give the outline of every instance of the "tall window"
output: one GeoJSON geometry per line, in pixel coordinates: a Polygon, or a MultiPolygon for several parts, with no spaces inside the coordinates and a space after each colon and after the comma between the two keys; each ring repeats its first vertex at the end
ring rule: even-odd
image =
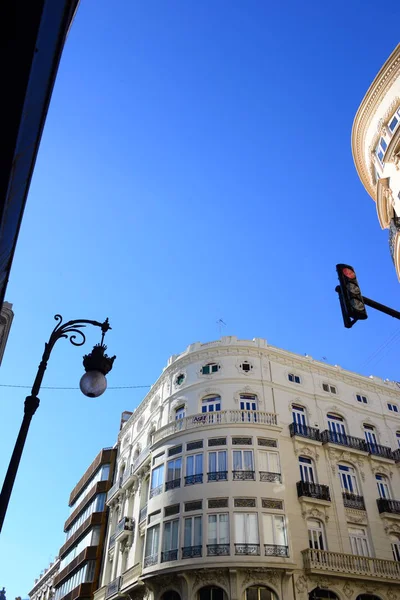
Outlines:
{"type": "Polygon", "coordinates": [[[341,437],[346,435],[346,431],[345,426],[344,419],[338,415],[330,413],[327,415],[328,423],[328,428],[332,435],[331,436],[334,441],[336,440],[339,441],[341,440],[341,437]]]}
{"type": "Polygon", "coordinates": [[[240,394],[240,410],[256,411],[258,408],[257,396],[253,394],[240,394]]]}
{"type": "MultiPolygon", "coordinates": [[[[207,544],[212,546],[219,545],[229,545],[229,518],[228,513],[220,513],[216,514],[208,514],[208,533],[207,544]]],[[[212,550],[207,553],[213,555],[217,554],[212,550]]],[[[229,552],[229,548],[224,549],[229,552]]]]}
{"type": "Polygon", "coordinates": [[[306,426],[307,424],[306,412],[304,408],[302,406],[296,405],[292,405],[292,411],[293,423],[294,423],[300,426],[306,426]]]}
{"type": "Polygon", "coordinates": [[[359,495],[359,491],[357,481],[356,473],[354,468],[350,466],[339,464],[338,468],[341,485],[343,491],[352,494],[359,495]]]}
{"type": "Polygon", "coordinates": [[[240,545],[259,545],[259,541],[258,520],[257,513],[234,513],[235,535],[235,544],[240,545]]]}
{"type": "Polygon", "coordinates": [[[164,465],[160,465],[152,470],[151,480],[150,497],[152,497],[156,494],[161,493],[164,479],[164,465]]]}
{"type": "Polygon", "coordinates": [[[147,529],[147,533],[145,551],[145,559],[151,557],[155,561],[147,561],[149,565],[152,564],[158,560],[159,539],[160,529],[160,525],[155,526],[147,529]]]}
{"type": "Polygon", "coordinates": [[[222,450],[218,451],[209,452],[208,457],[208,481],[219,480],[227,480],[227,454],[226,450],[222,450]]]}
{"type": "Polygon", "coordinates": [[[281,471],[280,466],[279,455],[277,452],[267,451],[259,451],[258,456],[258,461],[259,471],[262,472],[276,473],[280,474],[281,471]]]}
{"type": "Polygon", "coordinates": [[[389,484],[387,477],[383,475],[379,474],[376,475],[376,480],[379,494],[380,498],[389,499],[391,498],[391,496],[389,484]]]}
{"type": "Polygon", "coordinates": [[[311,483],[315,483],[316,481],[313,463],[311,459],[305,457],[299,456],[299,464],[301,481],[311,483]]]}
{"type": "Polygon", "coordinates": [[[221,410],[221,397],[218,395],[211,395],[204,397],[202,400],[202,413],[212,412],[216,412],[221,410]]]}
{"type": "Polygon", "coordinates": [[[198,453],[187,456],[186,461],[186,469],[185,484],[188,485],[196,483],[203,483],[203,453],[198,453]]]}
{"type": "Polygon", "coordinates": [[[354,527],[349,527],[349,533],[351,550],[354,555],[365,556],[370,556],[368,539],[367,536],[367,532],[365,528],[353,526],[354,527]]]}
{"type": "Polygon", "coordinates": [[[246,589],[246,600],[277,600],[276,594],[266,587],[252,586],[246,589]]]}
{"type": "Polygon", "coordinates": [[[322,522],[318,520],[314,519],[307,520],[309,543],[309,548],[316,550],[326,550],[326,546],[324,530],[322,522]]]}
{"type": "Polygon", "coordinates": [[[179,520],[177,519],[171,521],[165,522],[164,527],[163,543],[163,547],[162,562],[173,560],[177,560],[178,556],[178,542],[179,520]]]}
{"type": "Polygon", "coordinates": [[[177,480],[181,478],[181,472],[182,458],[180,457],[173,460],[168,461],[167,466],[167,482],[177,480]]]}
{"type": "Polygon", "coordinates": [[[398,447],[399,449],[400,447],[400,431],[397,431],[396,434],[396,439],[398,447]]]}
{"type": "Polygon", "coordinates": [[[366,441],[372,446],[376,446],[378,444],[378,440],[376,432],[374,427],[368,424],[364,424],[363,426],[364,428],[364,432],[366,441]]]}
{"type": "Polygon", "coordinates": [[[189,547],[198,546],[202,545],[202,516],[195,516],[195,517],[184,518],[184,547],[188,548],[189,547]]]}
{"type": "Polygon", "coordinates": [[[253,450],[233,450],[233,471],[254,471],[253,450]]]}
{"type": "Polygon", "coordinates": [[[399,536],[396,536],[392,535],[391,538],[391,543],[392,547],[393,557],[395,561],[400,561],[400,540],[399,536]]]}
{"type": "Polygon", "coordinates": [[[175,420],[179,420],[178,421],[184,418],[185,416],[185,406],[181,406],[175,409],[175,420]]]}
{"type": "MultiPolygon", "coordinates": [[[[266,514],[262,514],[263,524],[263,528],[264,544],[267,546],[278,546],[283,547],[278,555],[283,556],[287,555],[287,540],[285,522],[284,516],[280,515],[266,514]]],[[[272,551],[268,551],[266,547],[266,555],[277,555],[272,551]]]]}

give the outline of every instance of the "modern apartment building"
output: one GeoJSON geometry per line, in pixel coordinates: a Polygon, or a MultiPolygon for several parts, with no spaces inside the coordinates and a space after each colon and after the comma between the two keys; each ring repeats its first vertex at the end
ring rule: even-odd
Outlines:
{"type": "Polygon", "coordinates": [[[107,448],[101,450],[72,491],[69,500],[70,514],[65,523],[66,541],[59,551],[58,571],[54,578],[54,600],[66,600],[91,599],[93,590],[97,588],[103,552],[104,538],[106,528],[108,512],[105,502],[107,493],[113,481],[116,453],[115,449],[107,448]]]}
{"type": "Polygon", "coordinates": [[[400,43],[384,64],[369,88],[358,110],[354,121],[352,133],[352,149],[355,165],[359,176],[366,190],[375,202],[380,228],[388,230],[389,245],[390,251],[396,270],[397,275],[400,281],[400,43]]]}
{"type": "Polygon", "coordinates": [[[52,600],[54,596],[55,591],[54,586],[54,577],[58,574],[60,561],[57,557],[54,562],[50,564],[36,580],[32,589],[29,593],[30,600],[52,600]]]}
{"type": "Polygon", "coordinates": [[[400,599],[400,387],[396,383],[361,375],[268,345],[264,339],[244,340],[225,336],[217,342],[192,344],[180,355],[172,356],[156,383],[119,432],[115,483],[106,496],[110,512],[100,584],[94,600],[138,599],[165,600],[391,600],[400,599]]]}

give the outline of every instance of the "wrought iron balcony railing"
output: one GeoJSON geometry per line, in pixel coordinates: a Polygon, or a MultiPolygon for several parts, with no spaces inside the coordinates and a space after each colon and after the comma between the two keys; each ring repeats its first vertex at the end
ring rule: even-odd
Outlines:
{"type": "Polygon", "coordinates": [[[238,544],[236,543],[234,544],[235,548],[235,554],[238,555],[260,555],[260,544],[251,544],[247,543],[243,544],[238,544]]]}
{"type": "Polygon", "coordinates": [[[382,498],[378,498],[380,499],[377,499],[377,504],[379,513],[383,513],[400,514],[400,501],[382,498]]]}
{"type": "Polygon", "coordinates": [[[398,581],[400,578],[400,562],[392,560],[380,559],[363,556],[318,550],[310,549],[302,551],[304,566],[306,572],[311,573],[321,571],[334,573],[339,576],[346,577],[352,574],[359,576],[363,576],[370,580],[394,580],[398,581]]]}
{"type": "Polygon", "coordinates": [[[144,568],[146,568],[152,566],[153,566],[158,563],[158,554],[153,554],[155,555],[151,555],[144,557],[144,561],[143,564],[144,568]]]}
{"type": "Polygon", "coordinates": [[[194,546],[182,547],[182,559],[195,558],[197,558],[202,556],[202,547],[201,545],[198,545],[194,546]]]}
{"type": "Polygon", "coordinates": [[[245,470],[234,470],[233,472],[232,470],[233,480],[255,480],[255,471],[245,470]]]}
{"type": "Polygon", "coordinates": [[[288,557],[289,553],[288,552],[288,546],[280,545],[264,544],[265,554],[265,556],[284,557],[288,557]]]}
{"type": "Polygon", "coordinates": [[[327,501],[331,501],[329,486],[325,485],[308,482],[299,481],[297,484],[297,492],[299,498],[303,496],[327,501]]]}
{"type": "Polygon", "coordinates": [[[281,483],[282,481],[282,477],[280,473],[272,472],[268,472],[260,471],[259,473],[260,477],[260,481],[265,482],[276,482],[281,483]]]}
{"type": "Polygon", "coordinates": [[[115,533],[111,535],[109,540],[109,544],[108,548],[110,549],[114,547],[115,545],[116,533],[115,533]]]}
{"type": "Polygon", "coordinates": [[[227,471],[219,471],[215,472],[211,472],[207,473],[208,477],[208,481],[226,481],[227,479],[227,471]]]}
{"type": "Polygon", "coordinates": [[[119,591],[121,587],[122,580],[122,576],[118,576],[118,577],[109,583],[106,588],[105,599],[107,599],[117,594],[119,591]]]}
{"type": "Polygon", "coordinates": [[[400,461],[400,447],[392,452],[393,456],[394,459],[396,463],[399,463],[400,461]]]}
{"type": "Polygon", "coordinates": [[[172,489],[179,488],[181,484],[181,479],[179,478],[180,479],[176,479],[168,481],[165,484],[165,490],[167,491],[172,489]]]}
{"type": "Polygon", "coordinates": [[[201,473],[202,474],[197,474],[193,475],[185,476],[185,485],[191,485],[201,483],[203,483],[203,474],[201,473]]]}
{"type": "Polygon", "coordinates": [[[163,486],[162,484],[150,490],[150,498],[152,498],[158,495],[160,495],[163,491],[163,486]]]}
{"type": "Polygon", "coordinates": [[[227,544],[208,544],[207,547],[207,555],[210,556],[229,556],[230,554],[230,547],[229,543],[227,544]]]}
{"type": "Polygon", "coordinates": [[[139,523],[146,519],[147,513],[147,504],[140,509],[139,516],[139,523]]]}
{"type": "Polygon", "coordinates": [[[124,532],[132,532],[134,527],[133,520],[132,518],[127,517],[123,517],[118,523],[116,527],[115,534],[116,537],[118,537],[124,532]]]}
{"type": "Polygon", "coordinates": [[[361,496],[354,494],[346,492],[342,492],[344,506],[348,508],[360,510],[365,510],[365,505],[363,496],[361,496]]]}
{"type": "Polygon", "coordinates": [[[291,437],[296,436],[296,435],[317,441],[321,441],[321,434],[319,429],[305,425],[294,422],[289,425],[289,428],[291,437]]]}
{"type": "Polygon", "coordinates": [[[367,443],[364,439],[356,437],[341,433],[334,432],[329,430],[324,430],[326,431],[321,432],[321,440],[323,444],[328,443],[333,443],[339,445],[341,445],[358,450],[366,452],[369,452],[367,443]]]}
{"type": "Polygon", "coordinates": [[[367,446],[368,446],[368,450],[370,454],[383,457],[389,459],[394,460],[393,453],[391,449],[391,448],[375,444],[368,443],[367,446]]]}
{"type": "Polygon", "coordinates": [[[161,552],[161,562],[165,562],[174,561],[178,559],[178,549],[173,549],[175,550],[172,550],[161,552]]]}

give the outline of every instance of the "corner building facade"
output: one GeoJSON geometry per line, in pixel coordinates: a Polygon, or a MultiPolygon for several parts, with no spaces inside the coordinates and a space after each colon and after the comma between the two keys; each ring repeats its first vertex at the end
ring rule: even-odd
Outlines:
{"type": "Polygon", "coordinates": [[[392,600],[400,599],[400,476],[397,466],[400,456],[400,388],[396,383],[363,376],[267,345],[265,340],[242,341],[232,336],[215,342],[191,345],[183,354],[171,357],[162,374],[119,433],[115,483],[106,496],[110,511],[100,586],[94,595],[95,600],[112,600],[124,596],[134,600],[392,600]]]}

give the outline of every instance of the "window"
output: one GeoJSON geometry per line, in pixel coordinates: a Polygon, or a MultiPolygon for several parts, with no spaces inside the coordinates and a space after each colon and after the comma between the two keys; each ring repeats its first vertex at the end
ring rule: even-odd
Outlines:
{"type": "Polygon", "coordinates": [[[313,464],[311,459],[305,457],[299,456],[299,465],[300,471],[301,481],[309,483],[315,483],[316,481],[313,464]]]}
{"type": "Polygon", "coordinates": [[[378,442],[376,432],[374,427],[370,425],[366,424],[363,425],[364,428],[365,438],[368,443],[372,446],[376,446],[378,442]]]}
{"type": "Polygon", "coordinates": [[[205,587],[200,590],[199,595],[199,600],[224,600],[225,596],[223,591],[221,588],[213,587],[205,587]]]}
{"type": "Polygon", "coordinates": [[[257,396],[253,394],[240,394],[240,410],[256,411],[258,408],[257,396]]]}
{"type": "Polygon", "coordinates": [[[370,556],[369,547],[366,529],[362,527],[353,526],[348,529],[349,533],[351,550],[354,555],[363,556],[370,556]]]}
{"type": "Polygon", "coordinates": [[[337,415],[333,414],[327,414],[328,423],[328,427],[331,434],[332,441],[336,440],[340,442],[342,440],[342,436],[346,435],[345,423],[343,418],[337,415]]]}
{"type": "Polygon", "coordinates": [[[202,516],[196,516],[194,517],[188,517],[184,519],[184,547],[188,548],[195,546],[202,546],[202,516]]]}
{"type": "Polygon", "coordinates": [[[201,368],[201,374],[206,375],[218,372],[218,371],[220,368],[220,366],[216,363],[208,363],[201,368]]]}
{"type": "Polygon", "coordinates": [[[181,406],[175,409],[175,420],[180,420],[184,418],[185,416],[185,406],[181,406]]]}
{"type": "Polygon", "coordinates": [[[269,451],[258,451],[258,461],[259,471],[263,472],[274,473],[281,473],[280,466],[279,455],[277,452],[269,451]]]}
{"type": "Polygon", "coordinates": [[[234,513],[235,535],[235,544],[240,545],[258,545],[259,543],[258,518],[256,513],[234,513]]]}
{"type": "Polygon", "coordinates": [[[391,403],[387,403],[387,405],[388,409],[392,412],[398,413],[399,411],[398,406],[395,404],[391,403]]]}
{"type": "Polygon", "coordinates": [[[326,392],[333,394],[337,394],[337,390],[336,386],[327,383],[323,383],[322,386],[323,390],[326,392]]]}
{"type": "Polygon", "coordinates": [[[185,378],[185,375],[182,373],[178,375],[175,380],[175,384],[178,386],[182,384],[185,378]]]}
{"type": "MultiPolygon", "coordinates": [[[[278,546],[287,548],[287,540],[285,522],[284,516],[280,515],[266,514],[262,514],[263,524],[263,528],[264,544],[267,546],[278,546]]],[[[272,552],[268,552],[266,547],[266,555],[277,555],[272,552]]],[[[280,556],[287,555],[287,551],[283,552],[281,550],[280,556]]]]}
{"type": "Polygon", "coordinates": [[[295,433],[303,433],[307,434],[306,430],[307,424],[306,413],[305,409],[301,406],[297,405],[292,405],[292,414],[293,422],[295,425],[295,433]]]}
{"type": "Polygon", "coordinates": [[[167,477],[166,481],[169,482],[179,480],[180,483],[181,473],[182,458],[180,457],[175,459],[168,462],[167,465],[167,477]]]}
{"type": "Polygon", "coordinates": [[[389,499],[391,498],[389,483],[385,475],[376,474],[376,479],[379,495],[380,498],[389,499]]]}
{"type": "Polygon", "coordinates": [[[227,454],[226,450],[217,451],[209,452],[208,457],[208,481],[212,481],[227,480],[227,454]]]}
{"type": "Polygon", "coordinates": [[[203,482],[203,453],[194,454],[187,456],[186,461],[186,469],[185,484],[189,485],[203,482]]]}
{"type": "Polygon", "coordinates": [[[246,373],[250,372],[253,368],[253,365],[247,361],[243,361],[240,365],[241,370],[246,373]]]}
{"type": "Polygon", "coordinates": [[[389,130],[393,133],[396,128],[396,127],[398,123],[398,119],[395,114],[389,124],[389,130]]]}
{"type": "Polygon", "coordinates": [[[356,473],[354,468],[350,466],[339,464],[338,468],[339,470],[339,476],[341,484],[342,489],[344,492],[359,495],[359,491],[357,482],[356,473]]]}
{"type": "Polygon", "coordinates": [[[301,379],[299,375],[296,375],[292,373],[289,373],[288,375],[288,379],[289,381],[294,383],[299,384],[301,383],[301,379]]]}
{"type": "Polygon", "coordinates": [[[162,488],[164,479],[164,465],[161,465],[155,468],[154,468],[152,472],[151,479],[150,498],[162,492],[162,488]]]}
{"type": "Polygon", "coordinates": [[[383,150],[386,151],[387,148],[387,144],[384,138],[382,136],[380,139],[380,144],[383,150]]]}
{"type": "Polygon", "coordinates": [[[164,562],[172,560],[177,560],[178,556],[178,542],[179,520],[177,519],[171,521],[165,522],[164,526],[163,547],[161,562],[164,562]]]}
{"type": "Polygon", "coordinates": [[[384,153],[380,147],[378,146],[375,151],[377,157],[381,165],[383,164],[384,154],[384,153]]]}
{"type": "Polygon", "coordinates": [[[391,538],[391,542],[393,555],[393,559],[396,561],[400,561],[400,538],[397,536],[392,535],[391,538]]]}
{"type": "Polygon", "coordinates": [[[269,589],[265,587],[252,586],[246,589],[246,600],[277,600],[276,594],[269,589]]]}
{"type": "Polygon", "coordinates": [[[221,397],[218,395],[211,395],[204,397],[202,400],[202,413],[220,411],[221,409],[221,397]]]}
{"type": "Polygon", "coordinates": [[[311,519],[307,521],[309,543],[309,547],[314,550],[326,550],[327,546],[326,546],[324,530],[322,522],[315,519],[311,519]]]}
{"type": "Polygon", "coordinates": [[[366,396],[358,394],[356,394],[356,398],[359,403],[362,403],[367,404],[368,402],[368,400],[366,396]]]}
{"type": "MultiPolygon", "coordinates": [[[[216,514],[208,514],[208,532],[207,545],[229,545],[229,518],[228,513],[220,513],[216,514]]],[[[211,554],[215,554],[214,552],[211,554]]]]}
{"type": "Polygon", "coordinates": [[[148,515],[148,524],[151,525],[160,520],[161,516],[161,510],[158,510],[148,515]]]}
{"type": "Polygon", "coordinates": [[[396,437],[398,448],[400,448],[400,431],[397,431],[396,433],[396,437]]]}
{"type": "Polygon", "coordinates": [[[233,450],[233,471],[254,471],[253,450],[233,450]]]}
{"type": "Polygon", "coordinates": [[[147,533],[145,551],[145,566],[149,566],[156,563],[158,560],[159,538],[160,531],[160,527],[161,526],[157,525],[148,529],[147,528],[147,533]]]}

